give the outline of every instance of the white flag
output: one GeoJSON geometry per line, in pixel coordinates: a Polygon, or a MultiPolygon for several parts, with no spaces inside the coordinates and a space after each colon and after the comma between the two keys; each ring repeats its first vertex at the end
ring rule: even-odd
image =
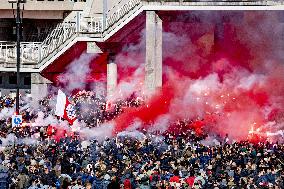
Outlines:
{"type": "Polygon", "coordinates": [[[64,116],[64,112],[66,104],[66,96],[59,88],[57,98],[56,108],[55,115],[60,116],[58,117],[62,117],[64,116]]]}
{"type": "Polygon", "coordinates": [[[74,106],[70,103],[66,95],[60,90],[58,92],[56,108],[55,114],[60,117],[66,119],[72,126],[74,122],[77,118],[76,117],[75,109],[74,106]]]}

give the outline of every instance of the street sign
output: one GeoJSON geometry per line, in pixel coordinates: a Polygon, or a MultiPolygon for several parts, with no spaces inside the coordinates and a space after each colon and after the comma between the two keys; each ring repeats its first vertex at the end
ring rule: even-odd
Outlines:
{"type": "Polygon", "coordinates": [[[13,115],[12,118],[12,127],[20,126],[22,122],[22,115],[13,115]]]}

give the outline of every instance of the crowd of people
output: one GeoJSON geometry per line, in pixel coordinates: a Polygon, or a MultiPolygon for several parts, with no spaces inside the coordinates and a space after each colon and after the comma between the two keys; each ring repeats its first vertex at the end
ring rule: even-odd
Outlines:
{"type": "Polygon", "coordinates": [[[90,91],[81,91],[74,95],[72,99],[76,109],[79,121],[80,120],[84,120],[85,123],[90,124],[104,123],[104,122],[112,120],[122,113],[124,108],[129,107],[137,107],[144,103],[142,98],[138,98],[133,95],[126,99],[122,100],[116,100],[115,103],[114,103],[110,101],[106,101],[104,97],[102,96],[99,97],[94,93],[90,91]]]}
{"type": "MultiPolygon", "coordinates": [[[[245,188],[249,189],[258,188],[284,188],[284,145],[280,143],[263,142],[253,143],[246,141],[235,142],[219,137],[217,142],[208,141],[207,133],[196,133],[195,128],[185,128],[184,120],[175,124],[175,129],[162,133],[149,133],[145,131],[134,131],[99,140],[95,138],[86,140],[78,135],[65,135],[57,141],[46,135],[48,127],[38,126],[25,126],[13,128],[9,117],[3,115],[1,119],[0,131],[1,136],[0,163],[0,188],[33,189],[55,188],[60,189],[163,189],[185,189],[189,188],[200,189],[245,188]],[[37,134],[38,138],[31,138],[37,134]],[[7,181],[2,183],[1,179],[7,181]]],[[[113,119],[128,107],[137,107],[143,103],[142,99],[132,97],[126,100],[111,104],[89,92],[84,91],[72,98],[78,113],[78,119],[85,122],[89,127],[95,127],[99,124],[113,119]]],[[[40,102],[39,109],[47,115],[52,111],[51,104],[52,98],[48,97],[40,102]]],[[[25,120],[31,122],[38,118],[37,112],[28,107],[21,112],[25,120]]],[[[7,96],[0,99],[1,110],[13,108],[15,100],[7,96]]],[[[22,106],[25,106],[26,99],[22,99],[22,106]]]]}

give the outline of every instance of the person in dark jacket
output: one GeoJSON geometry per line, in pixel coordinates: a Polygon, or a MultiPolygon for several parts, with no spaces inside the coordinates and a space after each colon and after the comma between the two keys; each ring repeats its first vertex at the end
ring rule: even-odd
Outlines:
{"type": "Polygon", "coordinates": [[[97,173],[96,172],[96,177],[95,177],[92,185],[92,189],[103,189],[103,179],[101,174],[97,173]]]}
{"type": "Polygon", "coordinates": [[[120,189],[120,185],[116,176],[115,175],[112,179],[112,180],[107,187],[107,189],[120,189]]]}

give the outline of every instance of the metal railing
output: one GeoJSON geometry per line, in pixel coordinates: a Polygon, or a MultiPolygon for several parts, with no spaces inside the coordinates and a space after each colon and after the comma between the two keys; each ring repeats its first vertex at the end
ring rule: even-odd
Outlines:
{"type": "MultiPolygon", "coordinates": [[[[40,44],[42,43],[35,42],[29,43],[31,42],[24,42],[20,44],[21,58],[21,62],[24,63],[36,63],[41,60],[40,59],[39,53],[38,53],[40,49],[40,44]]],[[[8,63],[12,63],[16,61],[16,43],[14,43],[3,41],[5,42],[0,42],[0,61],[6,62],[8,63]]]]}
{"type": "Polygon", "coordinates": [[[39,61],[43,60],[45,58],[63,43],[73,35],[75,34],[76,30],[76,23],[70,22],[67,23],[65,22],[61,23],[59,23],[55,28],[40,45],[41,48],[40,48],[38,53],[40,58],[39,61]]]}
{"type": "MultiPolygon", "coordinates": [[[[43,42],[25,42],[21,43],[21,62],[37,63],[39,62],[48,56],[53,52],[61,45],[77,33],[100,33],[103,31],[102,24],[102,18],[85,17],[87,18],[80,18],[80,23],[72,22],[67,22],[59,23],[51,32],[43,42]]],[[[16,43],[10,42],[0,42],[0,62],[16,62],[16,43]]]]}
{"type": "Polygon", "coordinates": [[[102,33],[103,31],[103,18],[101,17],[84,17],[80,18],[80,32],[85,33],[102,33]]]}
{"type": "Polygon", "coordinates": [[[109,15],[106,20],[106,26],[105,30],[110,27],[114,25],[120,19],[130,12],[131,10],[142,2],[141,0],[130,0],[126,1],[120,1],[116,6],[111,8],[108,12],[109,15]]]}

